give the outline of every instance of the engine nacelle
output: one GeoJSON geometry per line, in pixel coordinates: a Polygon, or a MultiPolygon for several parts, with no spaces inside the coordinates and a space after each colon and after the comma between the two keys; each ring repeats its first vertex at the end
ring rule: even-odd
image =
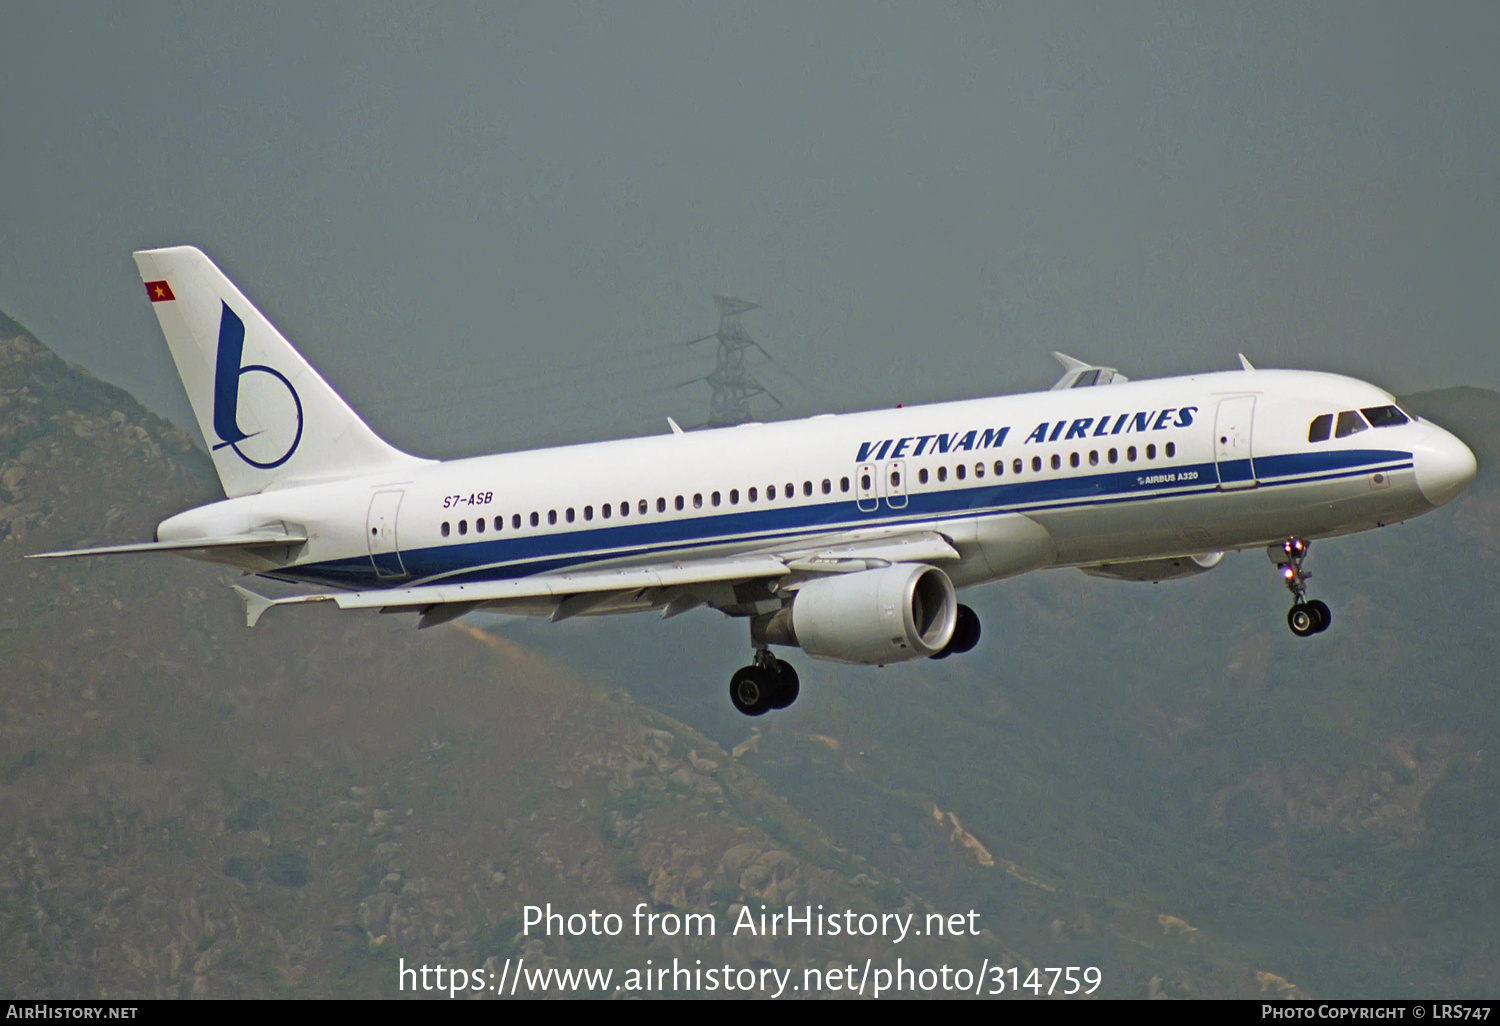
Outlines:
{"type": "Polygon", "coordinates": [[[1081,568],[1084,573],[1094,576],[1137,582],[1157,582],[1194,576],[1211,570],[1223,559],[1224,552],[1214,552],[1204,554],[1144,560],[1105,563],[1081,568]]]}
{"type": "Polygon", "coordinates": [[[757,643],[798,646],[814,658],[847,663],[875,665],[927,658],[944,648],[954,633],[957,615],[957,599],[951,579],[936,567],[920,564],[897,564],[883,568],[821,578],[802,584],[786,608],[758,619],[752,624],[752,636],[757,643]]]}

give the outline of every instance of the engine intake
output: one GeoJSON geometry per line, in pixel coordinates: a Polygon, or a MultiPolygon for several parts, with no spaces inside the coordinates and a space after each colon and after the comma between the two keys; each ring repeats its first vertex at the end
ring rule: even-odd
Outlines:
{"type": "Polygon", "coordinates": [[[926,658],[942,650],[953,635],[958,611],[954,587],[947,575],[936,567],[920,564],[898,564],[882,568],[822,578],[804,583],[784,609],[756,619],[752,625],[752,637],[757,643],[796,646],[815,658],[846,663],[876,665],[926,658]]]}

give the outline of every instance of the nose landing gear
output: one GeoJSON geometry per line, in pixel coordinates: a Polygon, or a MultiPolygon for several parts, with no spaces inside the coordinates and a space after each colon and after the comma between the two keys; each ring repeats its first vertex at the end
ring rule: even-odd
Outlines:
{"type": "Polygon", "coordinates": [[[1309,551],[1309,544],[1298,538],[1291,538],[1279,545],[1268,548],[1268,554],[1277,567],[1295,601],[1287,616],[1288,627],[1299,637],[1306,637],[1323,632],[1331,623],[1331,611],[1325,602],[1306,599],[1306,584],[1312,575],[1302,567],[1309,551]]]}
{"type": "Polygon", "coordinates": [[[729,690],[732,704],[741,713],[750,716],[760,716],[769,711],[787,708],[796,700],[800,691],[800,682],[797,672],[789,663],[773,656],[768,648],[758,648],[753,663],[739,670],[732,676],[729,690]]]}

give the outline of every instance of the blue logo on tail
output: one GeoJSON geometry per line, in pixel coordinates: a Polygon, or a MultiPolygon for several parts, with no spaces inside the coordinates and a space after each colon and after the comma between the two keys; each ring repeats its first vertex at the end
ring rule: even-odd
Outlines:
{"type": "Polygon", "coordinates": [[[229,446],[247,465],[264,470],[277,468],[287,462],[299,445],[303,430],[303,410],[299,395],[287,377],[273,368],[263,365],[241,366],[245,330],[242,320],[224,303],[217,350],[214,385],[213,428],[221,441],[213,447],[214,451],[229,446]],[[244,376],[252,373],[268,374],[282,383],[290,395],[295,407],[296,429],[289,446],[277,458],[263,461],[251,457],[240,448],[240,444],[262,432],[244,433],[237,423],[240,382],[244,376]]]}

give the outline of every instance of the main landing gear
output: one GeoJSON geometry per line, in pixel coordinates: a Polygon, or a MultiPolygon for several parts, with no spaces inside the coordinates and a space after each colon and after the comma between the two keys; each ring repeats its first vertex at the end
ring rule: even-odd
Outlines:
{"type": "Polygon", "coordinates": [[[800,691],[800,682],[797,672],[790,664],[772,655],[768,648],[756,649],[753,663],[735,672],[730,683],[730,701],[740,713],[750,716],[760,716],[771,710],[788,708],[796,699],[800,691]]]}
{"type": "Polygon", "coordinates": [[[1291,538],[1277,546],[1272,546],[1267,552],[1276,564],[1295,601],[1286,618],[1293,633],[1300,637],[1306,637],[1323,632],[1331,624],[1331,612],[1327,604],[1319,600],[1306,600],[1306,583],[1312,575],[1302,567],[1309,550],[1309,544],[1298,538],[1291,538]]]}

